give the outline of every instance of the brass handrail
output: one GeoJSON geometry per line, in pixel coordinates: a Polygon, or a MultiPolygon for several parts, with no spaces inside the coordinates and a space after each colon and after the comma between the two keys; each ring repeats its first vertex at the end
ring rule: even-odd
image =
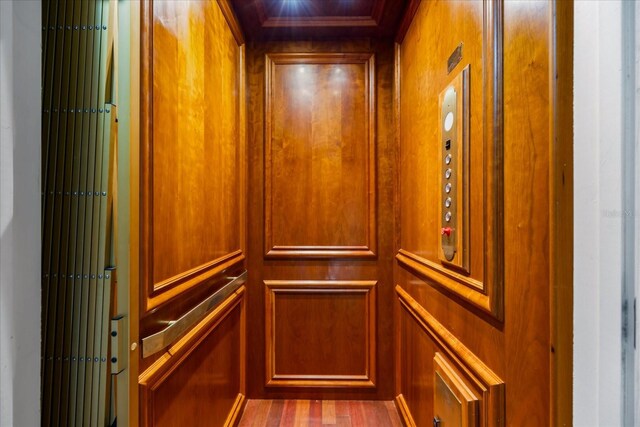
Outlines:
{"type": "Polygon", "coordinates": [[[164,349],[176,341],[177,338],[200,321],[210,312],[230,295],[246,282],[247,272],[245,271],[236,277],[223,287],[207,298],[177,320],[168,322],[169,326],[160,331],[142,339],[142,351],[143,357],[147,357],[156,353],[164,349]]]}

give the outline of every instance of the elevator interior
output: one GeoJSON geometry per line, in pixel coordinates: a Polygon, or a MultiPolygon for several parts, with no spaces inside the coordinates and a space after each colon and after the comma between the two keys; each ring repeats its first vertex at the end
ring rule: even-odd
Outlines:
{"type": "Polygon", "coordinates": [[[248,400],[392,400],[404,425],[562,425],[571,421],[571,229],[562,226],[571,215],[571,126],[572,2],[504,2],[500,0],[300,0],[104,1],[43,0],[43,120],[43,216],[43,274],[43,425],[52,425],[180,425],[237,425],[248,400]]]}

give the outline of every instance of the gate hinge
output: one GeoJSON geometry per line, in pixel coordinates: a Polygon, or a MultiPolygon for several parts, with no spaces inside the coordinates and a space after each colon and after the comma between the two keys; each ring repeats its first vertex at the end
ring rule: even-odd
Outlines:
{"type": "Polygon", "coordinates": [[[117,375],[125,369],[127,364],[127,360],[125,335],[126,325],[124,315],[119,315],[111,319],[111,328],[110,332],[111,342],[111,371],[112,375],[117,375]]]}

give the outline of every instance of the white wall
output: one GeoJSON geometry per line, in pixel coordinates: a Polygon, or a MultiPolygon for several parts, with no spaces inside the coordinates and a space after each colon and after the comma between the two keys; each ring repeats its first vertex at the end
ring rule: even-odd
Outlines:
{"type": "Polygon", "coordinates": [[[40,425],[40,196],[40,147],[41,143],[40,86],[41,61],[40,57],[41,29],[41,1],[22,0],[18,1],[0,1],[0,426],[32,427],[40,425]]]}
{"type": "Polygon", "coordinates": [[[622,314],[624,221],[623,204],[624,185],[623,174],[623,156],[625,152],[623,140],[623,4],[620,0],[602,1],[579,0],[575,2],[574,98],[574,327],[574,426],[622,426],[622,314]]]}

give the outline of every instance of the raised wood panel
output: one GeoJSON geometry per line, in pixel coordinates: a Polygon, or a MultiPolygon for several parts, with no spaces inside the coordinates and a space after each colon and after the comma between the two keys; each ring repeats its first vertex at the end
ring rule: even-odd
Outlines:
{"type": "Polygon", "coordinates": [[[502,63],[502,1],[423,3],[418,6],[398,52],[399,85],[400,181],[400,249],[396,257],[399,265],[423,277],[427,282],[463,302],[471,304],[498,319],[503,319],[503,283],[504,273],[503,222],[502,63]],[[459,271],[439,260],[441,225],[439,213],[442,153],[439,141],[440,118],[439,95],[466,66],[470,76],[470,107],[468,177],[469,207],[459,221],[469,225],[469,271],[459,271]],[[449,73],[447,64],[450,54],[462,43],[462,60],[449,73]],[[435,47],[428,51],[424,49],[424,44],[435,47]]]}
{"type": "Polygon", "coordinates": [[[141,256],[140,277],[142,314],[146,313],[190,290],[211,281],[244,261],[246,200],[245,179],[244,49],[242,33],[227,1],[168,2],[147,0],[142,2],[141,133],[141,222],[141,256]]]}
{"type": "Polygon", "coordinates": [[[265,281],[266,302],[265,313],[266,359],[267,386],[312,387],[375,387],[376,367],[376,281],[265,281]]]}
{"type": "Polygon", "coordinates": [[[280,53],[267,55],[265,69],[265,247],[266,257],[293,258],[309,257],[318,258],[361,257],[376,256],[376,229],[375,66],[373,54],[329,53],[280,53]]]}
{"type": "Polygon", "coordinates": [[[232,426],[238,422],[242,413],[245,397],[245,313],[244,304],[245,288],[241,287],[163,354],[156,362],[139,376],[141,409],[140,416],[140,425],[148,426],[201,425],[204,419],[210,426],[232,426]]]}
{"type": "MultiPolygon", "coordinates": [[[[400,305],[398,319],[399,336],[397,352],[398,373],[397,384],[398,396],[396,400],[401,414],[407,425],[429,425],[435,416],[453,415],[455,411],[446,412],[444,399],[436,388],[438,377],[442,379],[447,387],[455,396],[459,404],[459,415],[463,425],[492,427],[505,425],[505,386],[503,381],[431,314],[398,285],[396,291],[400,305]]],[[[448,420],[443,419],[445,426],[448,420]]]]}

